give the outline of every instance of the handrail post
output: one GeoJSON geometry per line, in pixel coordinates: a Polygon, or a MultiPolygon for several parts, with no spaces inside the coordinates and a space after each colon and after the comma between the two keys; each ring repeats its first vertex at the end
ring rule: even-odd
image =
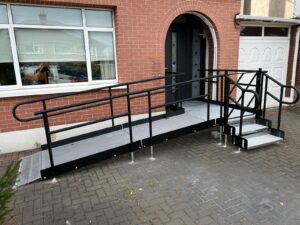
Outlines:
{"type": "Polygon", "coordinates": [[[264,97],[263,112],[263,119],[265,119],[266,113],[267,99],[268,87],[268,83],[269,79],[266,75],[265,82],[264,97]]]}
{"type": "Polygon", "coordinates": [[[242,89],[242,94],[241,105],[240,114],[240,118],[239,133],[239,137],[240,137],[242,136],[243,122],[244,106],[245,95],[245,91],[243,90],[242,89]]]}
{"type": "Polygon", "coordinates": [[[282,86],[281,85],[280,94],[280,99],[278,113],[277,129],[279,130],[281,125],[281,120],[282,108],[283,102],[282,104],[283,98],[284,87],[282,86]]]}
{"type": "Polygon", "coordinates": [[[149,123],[149,136],[150,152],[150,160],[154,160],[155,158],[154,159],[153,143],[153,139],[152,141],[153,136],[153,132],[152,128],[153,130],[152,123],[152,110],[151,95],[151,91],[149,91],[147,92],[148,98],[148,109],[149,119],[148,117],[149,123]]]}
{"type": "Polygon", "coordinates": [[[262,87],[263,83],[262,76],[262,68],[259,68],[259,69],[256,74],[256,90],[255,90],[258,95],[258,99],[257,97],[255,103],[256,119],[258,119],[261,115],[261,107],[262,91],[262,87]]]}
{"type": "Polygon", "coordinates": [[[221,105],[220,110],[220,118],[224,117],[223,116],[223,108],[225,104],[224,103],[224,99],[225,101],[224,96],[224,76],[222,75],[221,79],[221,83],[220,96],[221,100],[220,98],[221,105]]]}
{"type": "Polygon", "coordinates": [[[224,101],[224,124],[227,125],[228,123],[228,121],[229,117],[228,119],[229,105],[229,98],[230,86],[228,74],[228,71],[225,71],[225,83],[224,98],[225,98],[224,101]]]}
{"type": "Polygon", "coordinates": [[[130,95],[128,94],[129,92],[129,86],[127,83],[127,103],[128,119],[128,124],[129,132],[130,144],[129,149],[130,147],[131,156],[132,160],[131,163],[134,163],[134,159],[133,144],[133,138],[132,123],[131,114],[131,110],[130,95]]]}
{"type": "Polygon", "coordinates": [[[51,135],[50,134],[49,121],[47,113],[43,113],[42,115],[43,119],[45,132],[46,136],[47,145],[49,156],[51,169],[53,178],[55,177],[55,172],[53,156],[52,147],[51,135]]]}
{"type": "MultiPolygon", "coordinates": [[[[113,107],[112,92],[111,87],[109,87],[109,91],[110,101],[110,108],[112,120],[112,126],[114,127],[115,126],[114,117],[113,107]]],[[[128,93],[128,90],[127,91],[128,93]]]]}
{"type": "Polygon", "coordinates": [[[207,121],[211,120],[210,119],[210,108],[211,92],[211,81],[209,77],[207,79],[208,88],[207,99],[207,121]]]}

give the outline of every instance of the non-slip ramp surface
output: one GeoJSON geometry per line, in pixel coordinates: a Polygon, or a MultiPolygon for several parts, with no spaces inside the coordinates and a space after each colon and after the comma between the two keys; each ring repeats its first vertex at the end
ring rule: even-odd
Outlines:
{"type": "Polygon", "coordinates": [[[38,152],[34,154],[23,158],[22,159],[20,166],[19,173],[17,180],[16,185],[19,186],[41,179],[41,173],[40,175],[41,167],[41,152],[38,152]]]}
{"type": "MultiPolygon", "coordinates": [[[[53,148],[54,165],[59,165],[105,151],[125,145],[130,143],[129,138],[129,131],[128,127],[123,129],[91,138],[53,148]]],[[[198,102],[194,103],[190,102],[183,106],[187,113],[179,115],[154,121],[153,122],[153,136],[155,136],[186,127],[204,122],[207,120],[205,118],[207,110],[207,104],[198,102]]],[[[139,125],[133,126],[133,137],[134,141],[140,141],[149,138],[149,122],[144,123],[139,125]]],[[[48,151],[43,151],[42,156],[42,169],[50,168],[50,163],[48,151]]],[[[219,106],[211,104],[211,119],[216,119],[219,111],[219,106]]]]}
{"type": "MultiPolygon", "coordinates": [[[[81,159],[124,146],[128,145],[130,142],[129,131],[128,127],[123,129],[93,137],[77,141],[72,143],[59,146],[52,149],[54,162],[54,165],[57,166],[81,159]]],[[[153,137],[170,132],[191,126],[207,122],[207,103],[195,101],[196,102],[187,102],[183,104],[186,113],[153,121],[152,124],[153,137]]],[[[41,178],[40,171],[49,169],[50,165],[49,154],[47,150],[36,154],[36,155],[24,158],[24,162],[21,169],[22,171],[20,178],[20,185],[28,183],[41,178]]],[[[138,125],[132,126],[133,134],[133,139],[135,143],[149,138],[149,124],[147,120],[145,123],[138,125]]],[[[220,106],[218,105],[210,104],[210,120],[217,119],[220,117],[220,106]]],[[[233,116],[239,115],[239,110],[235,110],[233,116]]]]}
{"type": "MultiPolygon", "coordinates": [[[[115,131],[109,133],[94,137],[78,141],[73,143],[60,146],[52,149],[54,162],[55,165],[58,165],[85,157],[91,155],[121,146],[125,145],[129,143],[129,132],[128,128],[126,128],[121,130],[115,131]]],[[[42,169],[50,168],[49,154],[47,150],[42,152],[42,169]]]]}

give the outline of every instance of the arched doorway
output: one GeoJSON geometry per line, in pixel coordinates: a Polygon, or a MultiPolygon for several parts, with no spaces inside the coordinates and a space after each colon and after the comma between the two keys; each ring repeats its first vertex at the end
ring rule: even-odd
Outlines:
{"type": "MultiPolygon", "coordinates": [[[[205,76],[205,73],[199,71],[209,67],[211,68],[215,65],[214,58],[214,44],[213,35],[210,34],[209,28],[197,13],[185,13],[175,18],[171,24],[167,33],[165,44],[165,66],[167,74],[174,73],[183,73],[183,76],[166,78],[166,85],[193,79],[196,80],[205,76]]],[[[173,102],[177,100],[190,98],[205,94],[205,82],[195,82],[179,87],[176,92],[175,88],[166,92],[166,102],[173,102]]]]}

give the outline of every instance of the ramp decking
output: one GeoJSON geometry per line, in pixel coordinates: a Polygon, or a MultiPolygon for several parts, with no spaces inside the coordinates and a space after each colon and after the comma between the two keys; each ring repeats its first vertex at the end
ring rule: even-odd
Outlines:
{"type": "MultiPolygon", "coordinates": [[[[114,154],[114,150],[124,147],[128,147],[130,143],[129,134],[129,128],[122,128],[122,129],[114,131],[97,136],[77,141],[72,143],[54,147],[52,148],[55,168],[67,164],[72,167],[76,161],[91,158],[101,153],[107,153],[111,151],[110,156],[114,154]]],[[[207,103],[198,101],[192,101],[183,103],[183,107],[186,113],[157,120],[152,122],[153,138],[154,138],[167,133],[177,131],[185,128],[204,123],[207,123],[207,103]]],[[[35,180],[41,179],[41,172],[44,177],[47,172],[43,174],[43,171],[49,171],[50,165],[49,154],[47,150],[45,150],[31,156],[25,157],[22,162],[18,185],[21,185],[32,182],[35,180]]],[[[146,142],[149,137],[149,124],[147,122],[133,126],[133,136],[134,142],[141,143],[146,142]]],[[[220,106],[215,104],[210,104],[210,121],[218,119],[220,116],[220,106]]],[[[230,117],[239,117],[239,110],[235,110],[230,117]]]]}

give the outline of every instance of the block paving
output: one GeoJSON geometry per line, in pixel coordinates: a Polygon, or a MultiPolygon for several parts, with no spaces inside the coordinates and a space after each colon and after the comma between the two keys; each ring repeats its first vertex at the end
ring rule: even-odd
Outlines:
{"type": "MultiPolygon", "coordinates": [[[[247,152],[233,153],[238,149],[230,144],[226,149],[218,145],[219,140],[214,138],[210,130],[199,132],[165,142],[154,146],[156,161],[149,161],[149,148],[142,149],[136,153],[136,161],[134,165],[129,164],[130,155],[128,154],[100,162],[57,177],[57,184],[50,181],[40,181],[20,187],[12,203],[15,224],[30,225],[88,225],[92,224],[109,225],[300,225],[300,106],[284,110],[282,126],[286,133],[284,144],[278,144],[247,152]]],[[[2,156],[0,170],[4,169],[3,159],[9,156],[2,156]]],[[[268,112],[272,116],[276,117],[276,110],[268,112]]]]}

